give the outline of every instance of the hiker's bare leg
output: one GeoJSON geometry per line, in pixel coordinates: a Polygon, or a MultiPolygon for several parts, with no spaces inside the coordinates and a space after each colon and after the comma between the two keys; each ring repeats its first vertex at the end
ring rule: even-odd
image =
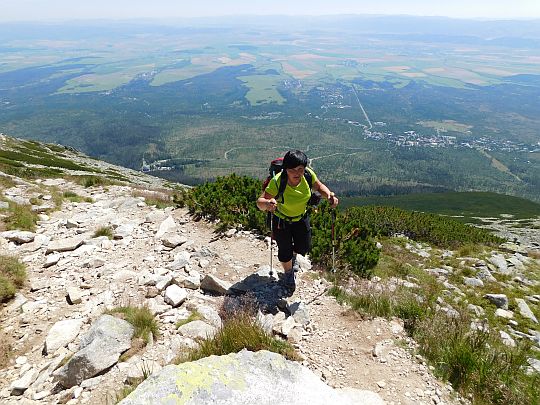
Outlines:
{"type": "Polygon", "coordinates": [[[292,259],[287,262],[281,262],[283,268],[285,272],[293,270],[292,269],[292,259]]]}

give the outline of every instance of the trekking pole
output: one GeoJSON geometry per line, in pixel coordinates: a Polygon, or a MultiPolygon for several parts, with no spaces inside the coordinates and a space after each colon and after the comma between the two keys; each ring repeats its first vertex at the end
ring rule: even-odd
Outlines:
{"type": "Polygon", "coordinates": [[[336,272],[335,265],[335,226],[336,214],[335,209],[332,209],[332,223],[331,227],[332,245],[332,272],[334,273],[336,272]]]}
{"type": "Polygon", "coordinates": [[[273,275],[273,214],[271,211],[270,216],[270,232],[271,230],[270,237],[270,269],[269,274],[271,278],[273,275]]]}

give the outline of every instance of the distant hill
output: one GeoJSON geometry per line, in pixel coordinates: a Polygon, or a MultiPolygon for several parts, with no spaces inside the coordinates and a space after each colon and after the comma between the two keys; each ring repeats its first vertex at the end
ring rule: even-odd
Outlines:
{"type": "Polygon", "coordinates": [[[448,192],[444,193],[428,193],[391,196],[349,197],[342,198],[342,205],[345,207],[375,205],[392,206],[410,210],[465,217],[467,219],[471,217],[498,217],[502,214],[512,215],[517,219],[531,218],[540,215],[540,204],[522,198],[489,192],[448,192]]]}

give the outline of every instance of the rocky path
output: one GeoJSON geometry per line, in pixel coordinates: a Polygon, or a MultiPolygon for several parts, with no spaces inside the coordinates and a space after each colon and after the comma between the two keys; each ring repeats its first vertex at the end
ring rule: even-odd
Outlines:
{"type": "MultiPolygon", "coordinates": [[[[322,292],[329,286],[310,269],[309,261],[303,262],[296,292],[289,298],[276,276],[269,276],[269,251],[267,242],[248,232],[229,232],[226,237],[217,238],[210,224],[193,221],[183,209],[157,209],[146,205],[141,197],[133,197],[130,187],[97,188],[90,190],[61,180],[55,182],[55,186],[93,199],[93,203],[64,203],[63,210],[42,216],[36,234],[4,233],[0,240],[0,254],[19,255],[28,266],[29,284],[3,310],[0,326],[5,339],[12,341],[16,355],[9,366],[0,371],[0,404],[112,404],[123,382],[136,377],[145,368],[157,371],[186,349],[196,344],[195,339],[215,332],[221,321],[218,313],[225,290],[240,292],[250,291],[264,310],[260,316],[266,327],[291,341],[304,358],[303,363],[332,387],[352,387],[376,392],[389,404],[456,404],[450,388],[436,381],[423,361],[412,354],[413,343],[408,340],[399,321],[362,320],[322,292]],[[122,305],[147,305],[158,318],[160,337],[125,362],[115,362],[99,372],[97,377],[85,378],[66,389],[60,389],[58,383],[63,370],[78,359],[85,336],[105,310],[122,305]],[[195,310],[204,318],[176,329],[176,322],[187,318],[195,310]],[[92,236],[99,227],[112,227],[114,239],[92,236]]],[[[21,185],[9,191],[12,196],[23,198],[33,192],[30,186],[21,185]]]]}

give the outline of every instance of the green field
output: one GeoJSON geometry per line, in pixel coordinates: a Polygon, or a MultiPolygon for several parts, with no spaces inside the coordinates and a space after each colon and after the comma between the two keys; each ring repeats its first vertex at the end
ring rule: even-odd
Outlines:
{"type": "Polygon", "coordinates": [[[511,215],[516,219],[526,219],[540,216],[540,204],[520,198],[506,195],[487,192],[453,192],[449,193],[416,194],[382,197],[345,197],[341,199],[343,207],[375,205],[396,207],[408,210],[433,213],[454,216],[462,216],[468,219],[472,217],[499,217],[503,214],[511,215]]]}
{"type": "Polygon", "coordinates": [[[278,92],[277,88],[283,80],[283,77],[276,75],[256,75],[254,76],[239,76],[238,79],[243,81],[249,89],[248,93],[245,95],[251,106],[267,103],[271,103],[273,102],[281,105],[285,103],[286,99],[278,92]]]}

